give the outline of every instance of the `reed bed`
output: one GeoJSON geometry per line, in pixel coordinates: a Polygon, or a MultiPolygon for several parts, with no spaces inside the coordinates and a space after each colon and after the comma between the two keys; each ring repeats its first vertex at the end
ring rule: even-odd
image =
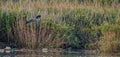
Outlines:
{"type": "Polygon", "coordinates": [[[4,42],[9,43],[9,44],[14,43],[18,45],[18,47],[29,48],[41,48],[45,47],[54,48],[71,48],[90,49],[98,49],[102,51],[114,52],[112,51],[117,50],[119,51],[119,29],[120,7],[120,1],[118,0],[86,0],[88,1],[80,0],[4,0],[0,0],[0,41],[4,42]],[[26,25],[26,21],[38,15],[42,15],[40,23],[38,22],[33,23],[29,25],[26,25]],[[36,27],[40,24],[40,28],[36,27]],[[118,39],[118,40],[114,40],[114,42],[113,39],[118,39]],[[113,42],[111,43],[112,40],[113,42]],[[110,48],[105,48],[108,47],[110,48]],[[107,22],[107,26],[106,24],[107,22]]]}

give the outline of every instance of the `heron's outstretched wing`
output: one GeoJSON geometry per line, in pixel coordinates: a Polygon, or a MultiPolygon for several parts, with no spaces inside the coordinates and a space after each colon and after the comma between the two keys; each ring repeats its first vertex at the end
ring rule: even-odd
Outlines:
{"type": "Polygon", "coordinates": [[[35,21],[35,19],[31,19],[31,20],[26,21],[26,24],[29,24],[35,21]]]}
{"type": "Polygon", "coordinates": [[[30,20],[25,23],[28,24],[29,24],[33,22],[41,20],[40,19],[41,15],[36,16],[35,18],[31,19],[30,20]]]}

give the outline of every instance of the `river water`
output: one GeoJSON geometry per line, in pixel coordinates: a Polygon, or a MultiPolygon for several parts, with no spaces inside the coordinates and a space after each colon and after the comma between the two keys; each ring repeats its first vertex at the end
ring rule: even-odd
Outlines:
{"type": "Polygon", "coordinates": [[[101,53],[93,51],[92,52],[88,50],[86,51],[71,51],[57,52],[39,52],[35,51],[27,52],[18,52],[10,54],[0,54],[0,57],[120,57],[120,53],[116,53],[112,54],[114,53],[110,54],[101,53]]]}

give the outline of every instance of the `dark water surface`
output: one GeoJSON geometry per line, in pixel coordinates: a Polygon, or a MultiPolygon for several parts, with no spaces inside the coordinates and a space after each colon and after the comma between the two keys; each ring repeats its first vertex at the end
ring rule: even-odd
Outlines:
{"type": "Polygon", "coordinates": [[[0,57],[120,57],[120,53],[116,53],[112,54],[114,53],[110,54],[100,53],[94,51],[90,51],[89,50],[85,51],[71,51],[57,52],[45,52],[47,53],[37,51],[23,52],[16,52],[13,54],[0,54],[0,57]]]}

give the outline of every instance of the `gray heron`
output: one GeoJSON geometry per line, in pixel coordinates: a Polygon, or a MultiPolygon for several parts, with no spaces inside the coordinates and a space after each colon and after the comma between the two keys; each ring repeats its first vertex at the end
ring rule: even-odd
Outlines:
{"type": "Polygon", "coordinates": [[[31,19],[27,21],[26,20],[26,24],[30,24],[34,22],[38,22],[36,24],[36,30],[37,32],[36,37],[37,35],[36,44],[36,48],[37,46],[39,36],[40,26],[41,15],[37,15],[36,17],[31,19]]]}
{"type": "Polygon", "coordinates": [[[40,20],[41,16],[42,15],[40,15],[36,16],[36,17],[31,19],[27,21],[26,20],[26,24],[29,24],[40,20]]]}

